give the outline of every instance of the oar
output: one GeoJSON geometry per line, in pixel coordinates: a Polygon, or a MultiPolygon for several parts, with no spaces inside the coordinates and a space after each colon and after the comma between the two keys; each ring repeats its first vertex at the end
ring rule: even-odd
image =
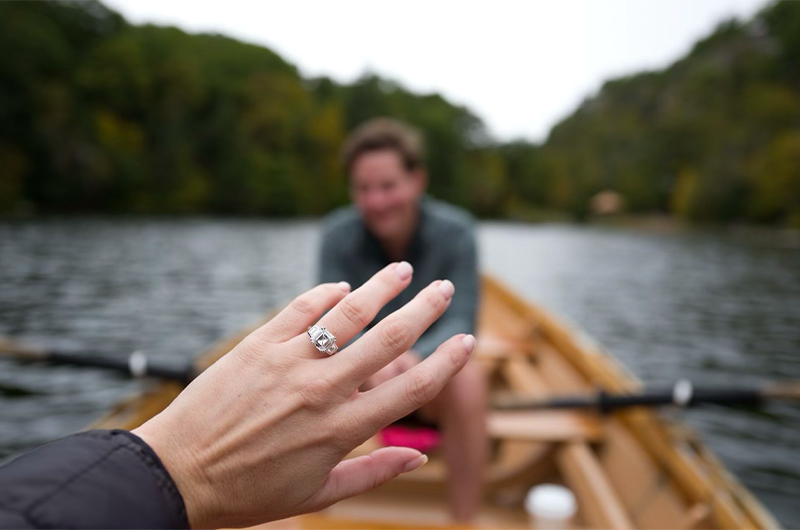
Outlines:
{"type": "Polygon", "coordinates": [[[28,389],[3,383],[0,383],[0,396],[7,398],[16,398],[33,396],[42,394],[40,392],[36,392],[28,389]]]}
{"type": "Polygon", "coordinates": [[[631,407],[652,407],[666,405],[689,407],[705,404],[732,405],[754,405],[769,400],[787,400],[800,401],[800,382],[787,382],[771,383],[756,387],[744,387],[696,388],[687,379],[677,381],[672,388],[660,390],[652,390],[628,394],[612,394],[601,390],[591,394],[561,396],[545,399],[515,396],[501,397],[493,401],[494,408],[510,410],[553,409],[595,409],[605,412],[631,407]]]}
{"type": "Polygon", "coordinates": [[[46,349],[23,345],[16,341],[0,338],[0,355],[6,355],[20,361],[44,363],[106,369],[136,378],[153,377],[188,383],[197,375],[196,370],[190,365],[179,367],[154,363],[141,352],[135,352],[124,358],[111,357],[106,355],[92,354],[80,354],[52,349],[46,349]]]}

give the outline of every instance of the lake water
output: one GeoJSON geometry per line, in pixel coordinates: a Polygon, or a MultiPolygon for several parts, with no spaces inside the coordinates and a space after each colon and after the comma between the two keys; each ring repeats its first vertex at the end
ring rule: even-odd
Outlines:
{"type": "MultiPolygon", "coordinates": [[[[647,383],[668,383],[685,376],[697,383],[745,385],[768,380],[800,380],[800,241],[797,235],[768,232],[684,232],[661,233],[597,227],[481,223],[479,235],[482,267],[530,298],[584,329],[647,383]]],[[[0,222],[0,334],[56,347],[83,348],[124,356],[137,349],[171,361],[190,358],[220,337],[238,329],[309,287],[313,279],[318,224],[312,221],[91,219],[0,222]]],[[[758,410],[707,408],[682,413],[682,418],[699,431],[712,450],[789,527],[800,527],[800,409],[800,405],[770,404],[758,410]]],[[[100,371],[59,367],[21,366],[0,358],[0,459],[85,427],[119,399],[135,392],[144,383],[127,381],[100,371]]]]}

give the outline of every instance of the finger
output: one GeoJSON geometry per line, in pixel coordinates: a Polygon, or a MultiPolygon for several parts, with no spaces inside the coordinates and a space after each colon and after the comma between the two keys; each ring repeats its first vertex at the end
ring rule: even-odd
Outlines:
{"type": "Polygon", "coordinates": [[[338,284],[330,283],[319,285],[304,293],[296,298],[276,316],[260,328],[257,333],[274,342],[281,342],[291,339],[304,332],[319,319],[322,314],[342,300],[350,291],[350,285],[346,282],[339,282],[338,284]]]}
{"type": "Polygon", "coordinates": [[[428,458],[417,450],[403,447],[387,447],[376,450],[367,455],[343,461],[336,466],[327,477],[322,487],[312,499],[314,511],[320,510],[344,499],[359,495],[383,484],[403,473],[409,472],[419,468],[427,462],[428,458]]]}
{"type": "Polygon", "coordinates": [[[409,353],[404,356],[403,372],[407,371],[420,362],[421,359],[415,354],[409,353]]]}
{"type": "MultiPolygon", "coordinates": [[[[382,307],[401,292],[410,283],[413,269],[407,262],[392,263],[377,273],[359,288],[348,295],[319,320],[318,325],[324,327],[331,333],[335,335],[337,344],[341,347],[349,341],[373,320],[382,307]]],[[[299,342],[303,341],[307,342],[309,338],[305,336],[296,338],[299,342]]],[[[313,347],[309,347],[309,352],[313,352],[313,347]]]]}
{"type": "Polygon", "coordinates": [[[439,318],[449,306],[454,292],[454,285],[448,280],[434,282],[424,289],[410,302],[384,319],[349,348],[333,359],[331,371],[333,378],[341,382],[344,388],[358,387],[362,382],[391,362],[395,374],[403,372],[395,358],[410,349],[425,330],[439,318]]]}
{"type": "Polygon", "coordinates": [[[401,375],[384,383],[361,395],[346,406],[355,408],[344,413],[361,418],[365,430],[363,434],[365,439],[384,426],[411,413],[430,401],[439,393],[455,374],[463,368],[475,346],[475,338],[471,335],[457,335],[444,343],[428,358],[401,375]]]}

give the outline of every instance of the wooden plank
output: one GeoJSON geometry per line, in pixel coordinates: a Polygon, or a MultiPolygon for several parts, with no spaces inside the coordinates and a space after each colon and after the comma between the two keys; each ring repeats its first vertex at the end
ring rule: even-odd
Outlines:
{"type": "Polygon", "coordinates": [[[592,527],[622,530],[635,528],[618,496],[599,463],[587,444],[580,442],[570,442],[561,448],[557,457],[561,471],[569,487],[575,492],[579,502],[579,512],[586,523],[592,527]]]}
{"type": "Polygon", "coordinates": [[[489,414],[487,422],[491,438],[547,442],[561,442],[579,440],[594,442],[600,440],[603,436],[603,430],[599,421],[594,417],[579,413],[554,411],[538,411],[534,412],[526,411],[494,411],[489,414]]]}
{"type": "MultiPolygon", "coordinates": [[[[459,528],[524,528],[527,521],[525,512],[521,510],[510,510],[483,502],[478,513],[478,517],[471,526],[456,526],[451,519],[444,494],[432,494],[426,491],[407,488],[403,491],[387,489],[385,485],[354,498],[346,499],[328,508],[318,514],[327,518],[340,521],[328,528],[350,528],[358,523],[365,524],[374,528],[448,528],[452,530],[459,528]]],[[[318,527],[312,524],[305,528],[314,528],[318,527]]]]}
{"type": "MultiPolygon", "coordinates": [[[[671,478],[690,504],[707,502],[719,525],[724,528],[775,528],[777,523],[770,513],[735,478],[726,472],[721,474],[709,473],[703,466],[711,467],[707,459],[681,446],[681,440],[672,436],[663,421],[653,411],[633,410],[616,414],[621,422],[628,428],[654,460],[668,472],[671,478]]],[[[492,295],[503,299],[506,303],[538,324],[538,332],[555,346],[574,367],[588,378],[591,383],[611,391],[631,391],[641,387],[640,382],[616,360],[595,344],[580,339],[581,335],[564,325],[547,312],[527,303],[494,279],[488,277],[484,282],[484,291],[503,291],[492,295]]]]}
{"type": "Polygon", "coordinates": [[[689,530],[703,530],[715,528],[714,521],[711,509],[706,503],[698,503],[691,507],[685,515],[681,525],[675,527],[678,528],[683,528],[689,530]]]}
{"type": "Polygon", "coordinates": [[[580,393],[595,389],[596,385],[593,384],[565,358],[563,354],[551,346],[541,347],[538,358],[538,366],[542,377],[549,382],[551,391],[550,394],[561,394],[580,393]]]}
{"type": "Polygon", "coordinates": [[[478,358],[486,358],[502,360],[515,358],[519,357],[523,358],[534,353],[534,346],[532,343],[509,339],[489,334],[479,335],[479,337],[473,357],[478,358]]]}
{"type": "Polygon", "coordinates": [[[489,332],[494,335],[513,340],[526,341],[537,335],[537,322],[526,317],[525,313],[518,310],[501,291],[493,288],[491,280],[487,281],[484,276],[478,319],[478,334],[483,335],[489,332]]]}
{"type": "Polygon", "coordinates": [[[511,359],[504,364],[502,371],[503,375],[511,390],[514,394],[535,397],[545,397],[551,394],[548,388],[548,384],[542,376],[539,370],[526,359],[511,359]]]}
{"type": "Polygon", "coordinates": [[[526,302],[494,278],[484,277],[483,290],[487,293],[491,292],[492,296],[537,324],[537,332],[553,345],[556,351],[594,385],[599,385],[607,390],[622,391],[632,391],[640,387],[639,381],[612,357],[608,355],[578,331],[567,326],[557,319],[550,313],[526,302]],[[581,341],[576,339],[582,337],[581,341]]]}
{"type": "Polygon", "coordinates": [[[760,521],[757,525],[737,504],[732,498],[731,485],[714,479],[686,441],[675,440],[664,423],[647,410],[631,410],[620,416],[622,421],[632,427],[631,431],[643,445],[666,469],[682,490],[692,504],[706,502],[712,507],[716,519],[722,528],[743,529],[758,527],[771,527],[760,521]]]}
{"type": "Polygon", "coordinates": [[[782,528],[777,520],[727,469],[707,447],[693,437],[689,442],[698,459],[702,461],[704,466],[718,484],[726,484],[734,502],[739,506],[749,518],[751,527],[761,526],[775,530],[782,528]]]}
{"type": "Polygon", "coordinates": [[[631,519],[638,528],[682,528],[686,515],[686,504],[667,472],[653,460],[632,434],[613,418],[605,422],[604,427],[606,442],[597,451],[599,461],[629,514],[631,519]]]}
{"type": "MultiPolygon", "coordinates": [[[[721,526],[725,528],[749,528],[755,526],[772,528],[770,519],[760,514],[749,509],[747,515],[736,505],[729,492],[736,489],[736,481],[732,477],[726,481],[710,481],[708,476],[700,471],[700,462],[677,448],[677,444],[661,420],[651,411],[625,411],[618,416],[656,460],[667,469],[672,477],[693,502],[709,502],[721,526]]],[[[552,341],[576,367],[580,367],[593,382],[611,391],[630,391],[641,386],[619,363],[596,347],[581,346],[565,328],[541,310],[530,308],[531,313],[541,324],[540,329],[543,335],[552,341]]]]}

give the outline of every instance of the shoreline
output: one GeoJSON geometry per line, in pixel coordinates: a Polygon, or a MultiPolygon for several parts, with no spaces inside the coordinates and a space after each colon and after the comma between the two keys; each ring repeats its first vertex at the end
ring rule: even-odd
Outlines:
{"type": "MultiPolygon", "coordinates": [[[[577,226],[631,229],[654,233],[672,234],[688,232],[703,232],[737,234],[781,234],[791,238],[800,238],[800,228],[783,225],[749,224],[741,222],[725,223],[691,223],[665,214],[620,214],[604,216],[591,216],[582,222],[565,212],[542,210],[538,210],[519,215],[511,215],[503,217],[476,217],[478,222],[511,223],[527,225],[554,224],[577,226]]],[[[157,220],[170,221],[266,221],[282,223],[291,222],[313,222],[321,220],[324,216],[282,216],[221,214],[207,213],[185,214],[155,213],[107,213],[97,212],[75,213],[54,213],[47,213],[15,215],[0,214],[0,223],[5,224],[42,221],[78,220],[136,221],[142,220],[153,221],[157,220]]]]}

